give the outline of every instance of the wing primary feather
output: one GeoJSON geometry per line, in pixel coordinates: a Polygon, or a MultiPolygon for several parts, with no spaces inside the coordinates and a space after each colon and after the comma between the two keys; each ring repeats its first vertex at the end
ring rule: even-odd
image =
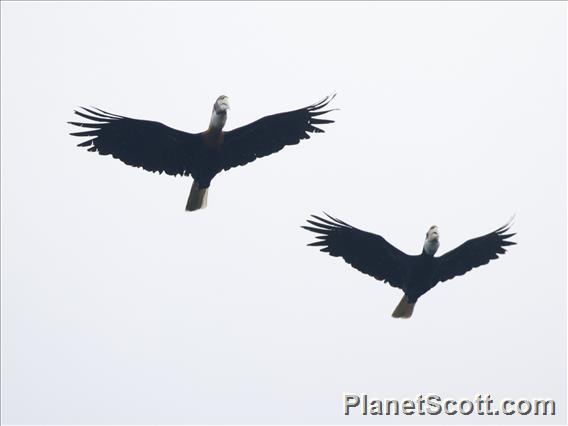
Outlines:
{"type": "Polygon", "coordinates": [[[311,124],[326,124],[333,123],[336,121],[327,119],[321,119],[311,118],[310,121],[311,124]]]}
{"type": "Polygon", "coordinates": [[[90,116],[82,112],[75,110],[74,113],[86,119],[88,119],[94,121],[105,123],[107,123],[110,121],[107,119],[96,116],[90,116]]]}
{"type": "Polygon", "coordinates": [[[311,220],[307,220],[307,222],[315,226],[317,226],[321,228],[330,230],[337,229],[337,226],[325,224],[324,223],[316,222],[311,220]]]}
{"type": "Polygon", "coordinates": [[[318,220],[324,223],[331,225],[336,228],[338,227],[338,224],[336,222],[325,219],[315,215],[313,215],[311,216],[318,220]]]}
{"type": "Polygon", "coordinates": [[[336,94],[337,93],[335,93],[330,96],[327,96],[321,101],[308,107],[309,110],[317,110],[323,108],[327,105],[335,98],[336,94]]]}
{"type": "Polygon", "coordinates": [[[329,96],[325,96],[322,100],[315,103],[309,106],[308,109],[315,108],[315,109],[320,108],[325,105],[328,100],[331,97],[329,96]]]}
{"type": "Polygon", "coordinates": [[[306,245],[308,246],[327,246],[327,242],[323,241],[317,241],[315,242],[313,242],[306,245]]]}
{"type": "Polygon", "coordinates": [[[101,124],[97,123],[89,123],[71,122],[66,122],[69,124],[80,127],[87,128],[92,128],[99,129],[101,128],[101,124]]]}
{"type": "Polygon", "coordinates": [[[340,224],[350,228],[354,228],[353,226],[339,219],[335,218],[331,216],[325,212],[324,212],[329,218],[340,224]]]}
{"type": "Polygon", "coordinates": [[[327,234],[328,232],[328,231],[324,229],[311,227],[307,226],[302,226],[302,228],[310,231],[316,233],[323,234],[327,234]]]}
{"type": "Polygon", "coordinates": [[[126,117],[111,113],[108,112],[95,107],[91,107],[107,115],[108,116],[118,118],[126,118],[126,117]]]}
{"type": "Polygon", "coordinates": [[[107,114],[103,114],[99,112],[92,110],[97,108],[90,107],[93,109],[85,108],[87,107],[82,107],[83,109],[93,115],[103,118],[105,118],[107,121],[112,119],[112,116],[111,116],[107,114]]]}
{"type": "Polygon", "coordinates": [[[322,115],[327,113],[330,112],[340,110],[337,108],[332,108],[334,109],[324,110],[317,110],[314,112],[310,111],[309,113],[311,117],[314,117],[322,115]]]}
{"type": "Polygon", "coordinates": [[[98,135],[99,130],[98,129],[96,130],[86,131],[80,132],[76,132],[70,133],[70,135],[75,136],[94,136],[98,135]]]}

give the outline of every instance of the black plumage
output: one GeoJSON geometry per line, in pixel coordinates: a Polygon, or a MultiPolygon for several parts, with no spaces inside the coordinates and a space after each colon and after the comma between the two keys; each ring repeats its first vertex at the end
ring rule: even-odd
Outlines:
{"type": "Polygon", "coordinates": [[[334,122],[333,120],[317,118],[331,110],[323,110],[334,97],[334,95],[314,105],[296,110],[267,116],[245,126],[224,133],[224,141],[222,149],[222,166],[224,170],[244,165],[257,159],[278,152],[286,146],[298,144],[302,140],[311,138],[309,133],[321,133],[325,131],[317,126],[334,122]]]}
{"type": "MultiPolygon", "coordinates": [[[[298,144],[301,140],[310,138],[310,133],[324,132],[319,126],[335,121],[318,117],[330,111],[324,109],[335,96],[331,96],[313,105],[292,111],[267,116],[245,126],[226,132],[222,130],[224,123],[218,128],[210,126],[208,130],[195,134],[174,129],[157,122],[130,118],[113,114],[94,108],[85,108],[74,113],[91,122],[70,122],[70,124],[81,127],[81,131],[71,133],[71,135],[90,138],[77,145],[102,155],[109,155],[122,161],[126,164],[153,172],[165,173],[171,175],[193,176],[196,190],[202,191],[207,189],[215,175],[222,171],[246,164],[257,159],[277,152],[286,146],[298,144]]],[[[226,121],[226,112],[220,113],[226,121]]],[[[217,113],[214,107],[213,116],[217,113]]]]}
{"type": "MultiPolygon", "coordinates": [[[[439,257],[434,257],[433,253],[428,253],[425,247],[420,255],[408,255],[392,245],[381,236],[358,229],[340,220],[327,215],[328,219],[312,215],[313,220],[308,220],[309,226],[301,227],[318,234],[317,241],[307,245],[321,247],[321,252],[326,252],[335,257],[341,257],[349,264],[358,270],[404,291],[404,296],[401,304],[407,303],[406,314],[396,315],[397,309],[392,316],[408,317],[412,314],[413,306],[420,297],[438,283],[463,275],[474,268],[484,265],[506,252],[506,247],[517,243],[508,239],[517,234],[508,233],[511,224],[509,223],[486,235],[468,240],[463,244],[439,257]]],[[[436,231],[436,245],[438,240],[436,231]]]]}

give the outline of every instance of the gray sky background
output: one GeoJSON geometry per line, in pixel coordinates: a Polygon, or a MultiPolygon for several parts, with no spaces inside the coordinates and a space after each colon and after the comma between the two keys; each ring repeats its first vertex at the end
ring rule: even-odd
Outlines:
{"type": "Polygon", "coordinates": [[[565,422],[566,390],[566,290],[565,3],[442,3],[243,3],[2,3],[1,189],[2,193],[2,423],[416,423],[466,423],[488,421],[472,417],[345,418],[342,414],[342,393],[366,393],[375,398],[408,397],[435,392],[444,398],[472,398],[480,392],[497,398],[556,398],[560,405],[556,418],[491,417],[491,423],[565,422]],[[179,129],[198,132],[207,126],[213,102],[220,93],[230,96],[229,130],[262,116],[305,106],[337,91],[335,124],[302,144],[218,176],[210,189],[208,209],[192,214],[183,211],[192,180],[152,174],[75,147],[78,140],[68,135],[74,107],[92,105],[122,115],[159,121],[179,129]],[[469,239],[496,229],[516,212],[517,245],[498,261],[435,288],[419,300],[411,321],[394,320],[390,316],[402,293],[352,269],[342,261],[305,246],[314,237],[300,227],[309,214],[324,210],[362,229],[378,233],[409,254],[419,253],[429,225],[441,227],[441,254],[469,239]]]}

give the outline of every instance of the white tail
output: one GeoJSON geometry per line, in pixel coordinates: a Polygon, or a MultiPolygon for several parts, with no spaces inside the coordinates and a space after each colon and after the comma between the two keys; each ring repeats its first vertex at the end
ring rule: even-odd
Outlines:
{"type": "Polygon", "coordinates": [[[393,312],[392,315],[393,318],[410,318],[412,315],[415,303],[409,303],[405,295],[404,294],[401,300],[393,312]]]}
{"type": "Polygon", "coordinates": [[[191,189],[190,194],[186,206],[186,211],[193,211],[205,208],[207,205],[208,188],[200,189],[198,183],[194,179],[191,189]]]}

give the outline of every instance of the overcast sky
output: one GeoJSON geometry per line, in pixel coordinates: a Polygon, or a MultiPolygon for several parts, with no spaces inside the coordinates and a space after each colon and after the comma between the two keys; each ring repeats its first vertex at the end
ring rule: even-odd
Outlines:
{"type": "Polygon", "coordinates": [[[439,3],[110,3],[1,3],[2,423],[126,423],[472,423],[487,419],[470,417],[345,418],[342,414],[342,394],[349,391],[386,399],[436,393],[445,398],[472,398],[480,392],[499,398],[556,398],[559,412],[555,418],[492,417],[491,423],[566,422],[566,291],[565,2],[439,3]],[[192,213],[183,211],[192,180],[153,174],[75,147],[78,140],[68,135],[74,107],[93,105],[117,114],[159,121],[184,131],[199,132],[207,126],[213,102],[221,93],[230,96],[229,130],[265,115],[306,106],[335,91],[336,121],[327,131],[275,155],[219,175],[211,184],[208,209],[192,213]],[[497,261],[436,287],[420,299],[410,321],[390,318],[402,292],[356,271],[342,261],[305,246],[314,237],[300,228],[307,216],[323,210],[365,230],[379,233],[408,254],[419,254],[428,226],[439,225],[442,254],[469,239],[494,230],[516,213],[517,245],[497,261]]]}

